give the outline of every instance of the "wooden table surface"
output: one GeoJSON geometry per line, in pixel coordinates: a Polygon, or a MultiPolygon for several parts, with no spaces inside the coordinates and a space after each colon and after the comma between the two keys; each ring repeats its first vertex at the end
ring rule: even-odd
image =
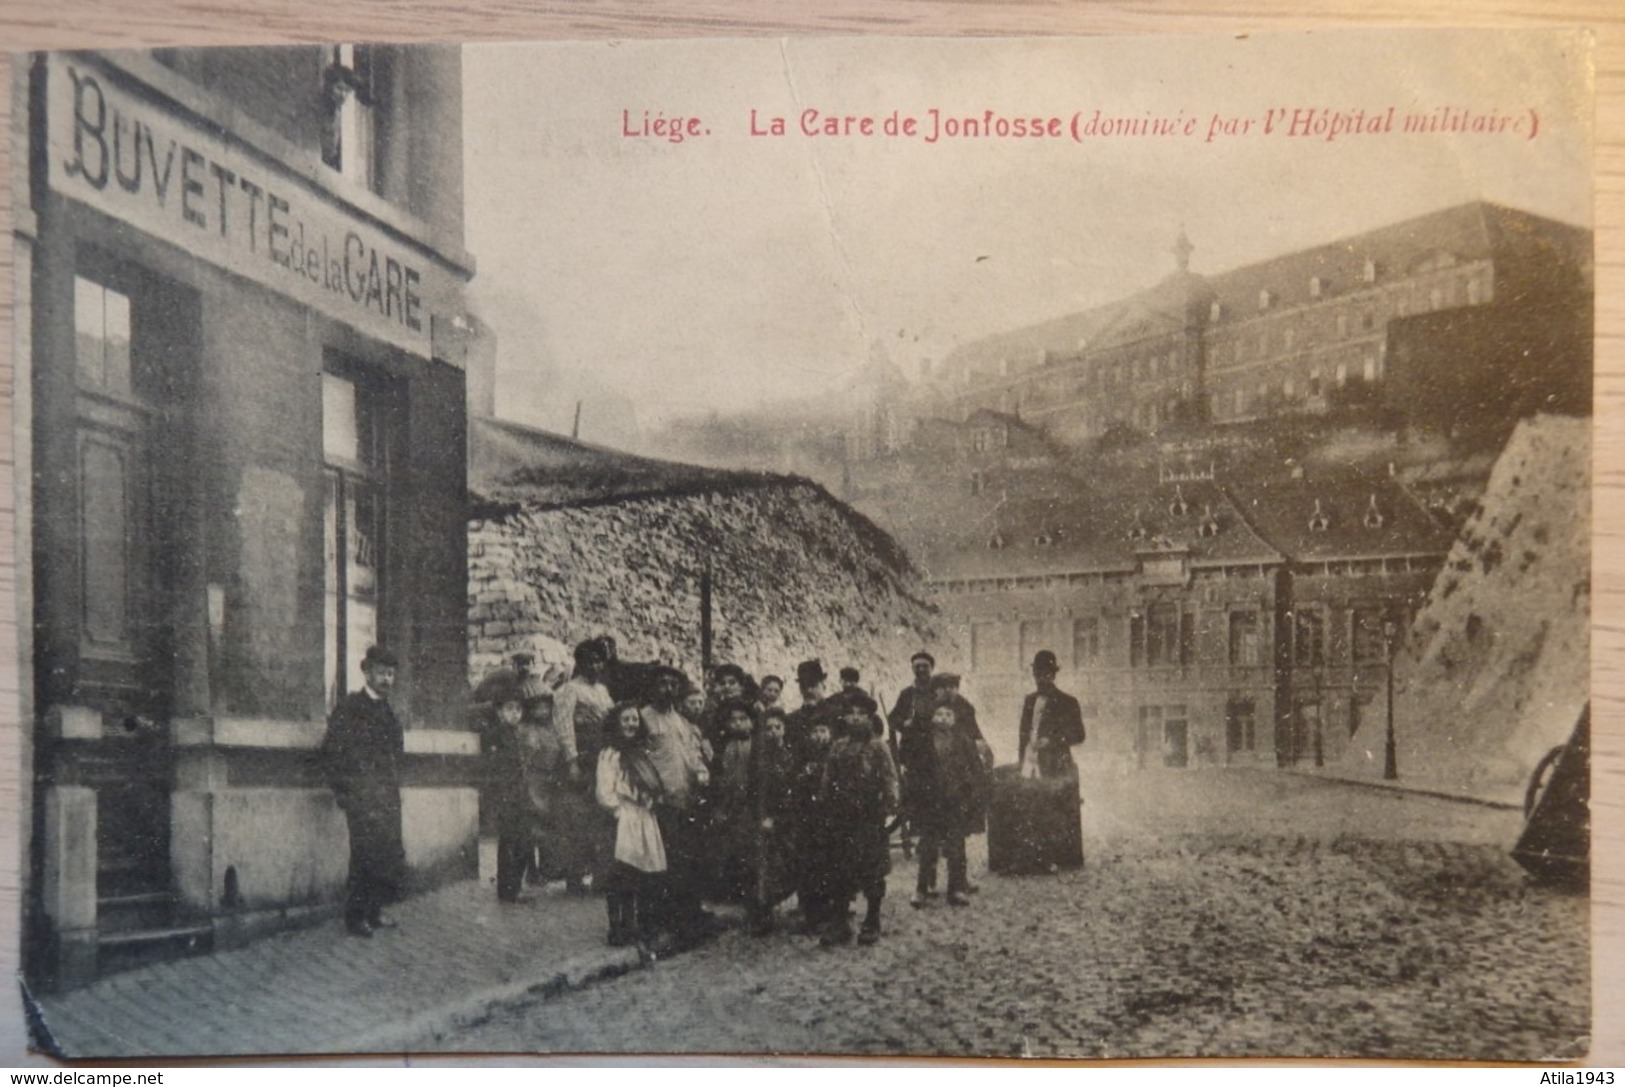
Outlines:
{"type": "MultiPolygon", "coordinates": [[[[946,36],[1223,34],[1355,26],[1514,27],[1586,26],[1596,32],[1596,162],[1597,336],[1593,654],[1594,1018],[1592,1065],[1625,1066],[1625,502],[1625,436],[1625,5],[1615,0],[1511,0],[1434,0],[1425,6],[1412,0],[1298,0],[1292,4],[1234,0],[1149,0],[1111,5],[1060,0],[888,0],[831,0],[773,5],[757,0],[551,0],[473,0],[462,4],[412,0],[255,0],[251,3],[198,0],[0,0],[0,43],[6,50],[271,43],[327,40],[468,41],[879,33],[946,36]]],[[[0,814],[17,810],[16,642],[10,432],[12,286],[10,245],[0,245],[0,570],[0,717],[0,814]]],[[[19,841],[10,832],[0,839],[0,970],[11,973],[16,953],[19,841]]],[[[26,1059],[16,986],[0,983],[0,1067],[26,1059]]],[[[0,237],[10,238],[9,186],[0,186],[0,237]]],[[[0,133],[9,132],[9,102],[0,102],[0,133]]]]}

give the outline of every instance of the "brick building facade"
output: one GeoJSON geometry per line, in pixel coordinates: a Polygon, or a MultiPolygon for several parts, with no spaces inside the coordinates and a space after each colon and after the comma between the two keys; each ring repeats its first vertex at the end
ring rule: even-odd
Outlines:
{"type": "Polygon", "coordinates": [[[418,883],[473,871],[476,808],[465,714],[466,444],[463,295],[474,265],[462,248],[461,59],[456,47],[315,47],[39,55],[18,68],[18,273],[24,348],[17,430],[34,478],[22,521],[33,572],[29,744],[33,781],[27,923],[30,974],[37,984],[71,984],[128,961],[216,945],[330,910],[343,893],[346,826],[312,758],[334,699],[359,684],[359,657],[373,641],[391,645],[403,661],[397,711],[408,727],[404,808],[408,862],[418,883]]]}

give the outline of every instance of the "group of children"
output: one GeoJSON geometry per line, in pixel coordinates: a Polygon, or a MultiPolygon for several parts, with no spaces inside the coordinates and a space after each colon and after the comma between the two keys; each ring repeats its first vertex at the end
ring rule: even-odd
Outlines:
{"type": "MultiPolygon", "coordinates": [[[[591,882],[606,895],[610,944],[663,947],[702,935],[711,923],[701,901],[743,906],[752,932],[772,932],[780,905],[794,895],[804,929],[827,947],[880,940],[892,833],[902,808],[919,840],[920,876],[913,904],[921,907],[934,895],[937,857],[948,859],[948,902],[967,906],[964,837],[978,830],[985,801],[986,756],[961,718],[970,707],[945,683],[926,735],[887,736],[877,703],[854,682],[825,699],[822,668],[813,660],[797,669],[803,705],[789,713],[777,701],[784,684],[772,676],[758,684],[735,665],[715,669],[710,694],[696,691],[676,669],[655,668],[641,697],[615,702],[604,716],[591,793],[603,814],[600,862],[591,882]],[[861,896],[865,910],[854,927],[853,905],[861,896]],[[901,774],[895,748],[907,751],[901,774]]],[[[494,704],[491,712],[509,720],[521,706],[494,704]]],[[[500,698],[519,699],[511,688],[497,688],[500,698]]]]}

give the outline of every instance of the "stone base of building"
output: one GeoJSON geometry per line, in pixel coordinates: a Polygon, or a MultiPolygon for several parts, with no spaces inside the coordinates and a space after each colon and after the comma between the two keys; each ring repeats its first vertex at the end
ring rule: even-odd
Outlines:
{"type": "MultiPolygon", "coordinates": [[[[311,757],[321,735],[321,723],[273,722],[253,723],[192,720],[174,726],[175,780],[169,795],[169,894],[153,894],[144,914],[118,916],[99,877],[98,789],[82,785],[52,785],[43,792],[41,914],[30,930],[30,981],[41,990],[72,988],[113,970],[160,959],[237,946],[268,933],[328,921],[342,910],[348,871],[348,829],[329,789],[318,782],[311,757]]],[[[478,738],[467,732],[409,731],[402,800],[402,828],[408,871],[406,890],[412,894],[478,875],[479,798],[474,782],[478,738]]]]}

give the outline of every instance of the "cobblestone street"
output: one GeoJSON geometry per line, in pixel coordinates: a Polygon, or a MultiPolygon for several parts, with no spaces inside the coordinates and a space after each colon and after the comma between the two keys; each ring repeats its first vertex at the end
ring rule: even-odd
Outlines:
{"type": "Polygon", "coordinates": [[[1577,1057],[1585,1052],[1590,1012],[1586,897],[1533,888],[1505,852],[1521,821],[1516,812],[1287,775],[1243,771],[1085,778],[1087,869],[1052,877],[1005,879],[986,873],[981,838],[973,838],[972,872],[982,889],[969,909],[909,908],[914,866],[899,858],[890,881],[884,940],[875,948],[820,949],[812,938],[780,932],[762,939],[731,930],[711,945],[619,979],[551,999],[539,993],[495,1006],[459,1026],[423,1037],[413,1049],[491,1052],[754,1052],[1063,1057],[1294,1056],[1514,1060],[1577,1057]]]}

